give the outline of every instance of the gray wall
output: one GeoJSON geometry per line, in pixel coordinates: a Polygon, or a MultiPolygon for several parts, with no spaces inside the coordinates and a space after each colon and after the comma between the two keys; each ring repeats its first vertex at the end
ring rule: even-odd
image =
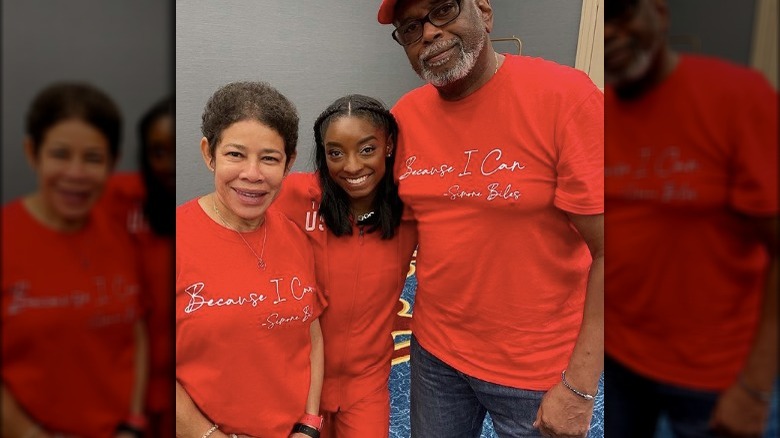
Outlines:
{"type": "MultiPolygon", "coordinates": [[[[319,0],[315,2],[238,0],[215,1],[176,1],[177,204],[213,190],[213,181],[201,158],[199,149],[201,112],[209,96],[221,85],[238,80],[265,80],[291,99],[298,109],[301,120],[296,170],[311,170],[313,138],[311,129],[316,116],[336,98],[349,93],[360,93],[379,98],[390,107],[407,91],[422,84],[410,67],[402,49],[389,37],[393,26],[382,26],[376,20],[379,1],[351,0],[319,0]]],[[[492,0],[496,20],[492,37],[517,36],[524,40],[523,54],[542,57],[573,66],[575,59],[582,1],[564,0],[492,0]]],[[[498,51],[515,53],[515,45],[508,43],[500,43],[495,46],[498,51]]]]}
{"type": "Polygon", "coordinates": [[[669,34],[674,47],[680,51],[693,52],[724,58],[743,65],[749,65],[750,58],[756,0],[709,0],[705,2],[698,0],[668,0],[671,20],[669,34]]]}
{"type": "Polygon", "coordinates": [[[88,81],[107,92],[119,105],[125,123],[119,170],[137,169],[137,154],[136,125],[141,115],[157,101],[173,91],[173,2],[157,0],[72,0],[64,1],[34,0],[14,1],[2,1],[2,161],[3,203],[34,190],[36,186],[35,175],[26,163],[23,152],[24,116],[35,94],[53,81],[70,80],[88,81]]]}

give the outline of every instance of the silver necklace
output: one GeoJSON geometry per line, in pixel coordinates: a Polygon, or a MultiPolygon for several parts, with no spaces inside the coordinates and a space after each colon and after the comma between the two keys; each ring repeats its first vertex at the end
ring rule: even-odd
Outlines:
{"type": "Polygon", "coordinates": [[[374,211],[370,211],[368,212],[363,214],[357,215],[356,220],[356,222],[362,222],[366,220],[375,214],[375,212],[374,211]]]}
{"type": "Polygon", "coordinates": [[[496,63],[495,69],[494,71],[494,75],[496,74],[499,67],[499,60],[497,52],[494,52],[494,56],[496,63]]]}
{"type": "Polygon", "coordinates": [[[223,217],[217,208],[215,200],[212,197],[213,208],[225,227],[235,232],[242,240],[252,253],[257,259],[257,264],[258,268],[265,270],[266,268],[266,264],[263,258],[267,236],[267,226],[265,226],[265,222],[263,223],[264,227],[264,234],[262,248],[259,257],[255,251],[240,232],[233,228],[228,225],[223,217]]]}

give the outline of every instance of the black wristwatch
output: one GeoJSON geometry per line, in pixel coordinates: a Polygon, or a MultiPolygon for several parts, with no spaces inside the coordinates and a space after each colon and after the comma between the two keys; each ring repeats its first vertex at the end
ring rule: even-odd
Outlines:
{"type": "Polygon", "coordinates": [[[300,423],[295,423],[292,429],[291,434],[302,433],[310,437],[315,438],[320,438],[320,431],[313,427],[300,423]]]}
{"type": "Polygon", "coordinates": [[[117,425],[115,429],[115,433],[127,432],[132,434],[138,438],[144,438],[144,431],[125,422],[122,422],[117,425]]]}

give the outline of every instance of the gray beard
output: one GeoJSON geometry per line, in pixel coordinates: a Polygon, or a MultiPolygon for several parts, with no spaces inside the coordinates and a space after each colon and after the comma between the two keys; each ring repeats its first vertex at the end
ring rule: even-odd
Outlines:
{"type": "Polygon", "coordinates": [[[652,53],[648,51],[643,51],[638,57],[628,68],[618,73],[612,73],[608,71],[605,71],[605,82],[618,86],[628,83],[634,82],[642,78],[648,71],[652,61],[652,53]]]}
{"type": "Polygon", "coordinates": [[[427,68],[423,60],[429,53],[441,50],[447,44],[435,44],[431,46],[420,55],[420,70],[418,74],[421,78],[436,87],[441,87],[449,85],[466,77],[474,67],[476,63],[478,55],[484,47],[485,41],[484,37],[479,40],[474,50],[465,50],[461,39],[457,40],[456,46],[458,50],[456,63],[451,69],[437,74],[427,68]]]}
{"type": "Polygon", "coordinates": [[[648,73],[660,47],[664,43],[659,38],[651,47],[641,51],[637,56],[633,63],[621,72],[613,72],[605,71],[605,82],[617,87],[637,82],[645,77],[648,73]]]}

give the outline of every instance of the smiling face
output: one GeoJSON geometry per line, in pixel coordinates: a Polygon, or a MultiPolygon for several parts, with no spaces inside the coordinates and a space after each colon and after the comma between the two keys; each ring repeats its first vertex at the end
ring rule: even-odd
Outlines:
{"type": "Polygon", "coordinates": [[[386,155],[392,151],[392,145],[388,140],[388,136],[384,129],[376,126],[366,118],[353,116],[341,116],[330,122],[323,136],[323,140],[329,176],[348,194],[355,212],[364,213],[371,210],[378,186],[386,172],[386,155]]]}
{"type": "Polygon", "coordinates": [[[38,184],[38,191],[29,198],[29,205],[34,215],[50,226],[62,230],[79,228],[86,220],[92,208],[100,196],[114,164],[114,158],[110,152],[108,139],[97,129],[81,119],[66,119],[52,126],[44,135],[37,151],[29,137],[25,146],[28,160],[37,174],[38,184]]]}
{"type": "Polygon", "coordinates": [[[665,36],[668,26],[668,13],[665,2],[661,0],[639,0],[634,5],[625,8],[618,14],[606,20],[604,29],[605,71],[605,80],[617,87],[621,87],[644,80],[649,76],[664,73],[657,67],[664,62],[667,55],[665,43],[665,36]]]}
{"type": "Polygon", "coordinates": [[[264,214],[281,189],[282,180],[294,161],[294,156],[286,157],[284,140],[276,131],[255,120],[242,120],[231,125],[222,132],[220,142],[216,145],[213,158],[208,151],[208,142],[205,137],[201,141],[201,149],[205,162],[214,172],[216,198],[214,201],[221,215],[231,228],[241,231],[250,231],[259,227],[264,219],[264,214]]]}
{"type": "Polygon", "coordinates": [[[155,179],[171,194],[175,193],[175,146],[174,121],[172,115],[165,115],[153,121],[146,134],[146,158],[148,161],[149,167],[153,174],[155,179]]]}
{"type": "MultiPolygon", "coordinates": [[[[438,87],[450,85],[467,77],[474,69],[485,46],[488,36],[487,31],[492,25],[492,14],[489,5],[475,5],[472,0],[461,0],[460,13],[456,19],[440,28],[426,22],[423,26],[423,36],[419,41],[403,47],[414,71],[423,79],[438,87]]],[[[407,1],[399,5],[395,14],[395,24],[400,25],[426,16],[431,9],[451,3],[456,7],[454,0],[439,1],[407,1]]]]}

